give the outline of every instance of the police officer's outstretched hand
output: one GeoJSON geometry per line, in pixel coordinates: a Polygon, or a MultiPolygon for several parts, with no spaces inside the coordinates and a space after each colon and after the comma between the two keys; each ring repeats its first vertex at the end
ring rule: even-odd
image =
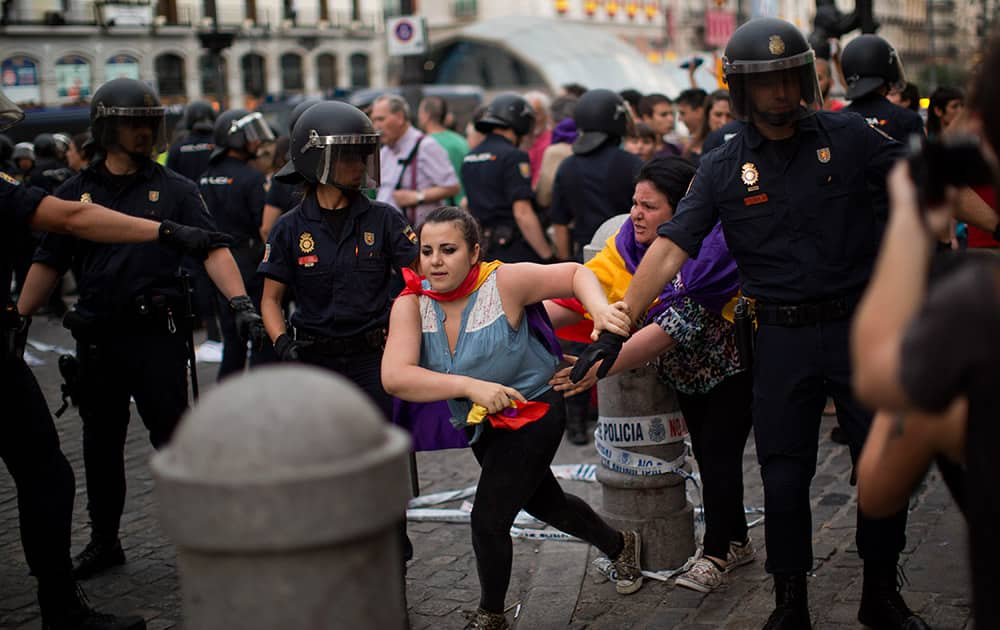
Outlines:
{"type": "Polygon", "coordinates": [[[301,358],[301,350],[310,345],[310,342],[294,340],[286,333],[282,333],[274,342],[274,348],[276,353],[282,361],[299,361],[301,358]]]}
{"type": "Polygon", "coordinates": [[[597,378],[604,378],[616,360],[627,337],[609,332],[601,332],[596,342],[591,344],[581,353],[570,374],[570,380],[575,383],[581,381],[587,374],[591,367],[599,362],[603,361],[597,372],[597,378]]]}
{"type": "Polygon", "coordinates": [[[240,295],[232,298],[229,303],[230,308],[234,313],[236,327],[241,339],[251,341],[253,350],[261,350],[268,339],[261,317],[256,311],[248,295],[240,295]]]}
{"type": "Polygon", "coordinates": [[[183,225],[169,220],[165,220],[160,223],[158,241],[162,244],[178,249],[203,259],[207,256],[210,250],[223,247],[229,247],[233,242],[229,235],[219,232],[212,232],[200,228],[183,225]]]}

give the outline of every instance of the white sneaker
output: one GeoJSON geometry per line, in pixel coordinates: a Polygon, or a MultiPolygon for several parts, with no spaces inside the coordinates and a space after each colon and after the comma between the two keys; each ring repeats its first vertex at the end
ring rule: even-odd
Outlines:
{"type": "Polygon", "coordinates": [[[676,577],[675,581],[676,585],[692,589],[704,593],[712,592],[725,582],[725,573],[707,558],[702,557],[695,560],[688,570],[676,577]]]}
{"type": "Polygon", "coordinates": [[[223,343],[215,341],[207,341],[196,347],[196,361],[199,363],[221,363],[223,343]]]}
{"type": "Polygon", "coordinates": [[[748,534],[745,544],[741,545],[731,541],[727,555],[727,562],[726,571],[728,572],[736,568],[753,562],[756,554],[756,550],[751,539],[748,534]]]}

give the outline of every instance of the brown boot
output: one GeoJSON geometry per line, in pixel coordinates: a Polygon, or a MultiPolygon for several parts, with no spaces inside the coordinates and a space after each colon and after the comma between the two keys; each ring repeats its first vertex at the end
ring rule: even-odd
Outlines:
{"type": "Polygon", "coordinates": [[[492,613],[479,608],[471,618],[469,622],[464,628],[464,630],[508,630],[509,626],[503,613],[492,613]]]}
{"type": "Polygon", "coordinates": [[[613,564],[616,574],[616,589],[619,594],[633,594],[642,587],[643,578],[640,567],[641,539],[638,531],[621,531],[624,542],[624,546],[618,557],[613,560],[613,564]]]}

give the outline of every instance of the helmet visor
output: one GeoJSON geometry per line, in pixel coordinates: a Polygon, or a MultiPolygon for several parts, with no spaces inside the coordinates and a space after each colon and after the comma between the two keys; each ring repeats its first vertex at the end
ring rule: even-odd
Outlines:
{"type": "Polygon", "coordinates": [[[357,190],[377,188],[380,184],[380,170],[378,134],[320,135],[312,129],[307,143],[302,148],[302,153],[313,151],[321,152],[315,163],[315,173],[300,173],[320,183],[336,186],[343,189],[357,190]]]}
{"type": "Polygon", "coordinates": [[[258,112],[253,112],[234,121],[231,125],[229,131],[230,136],[243,130],[247,142],[258,141],[265,143],[275,142],[275,136],[263,118],[262,114],[258,112]]]}
{"type": "Polygon", "coordinates": [[[0,91],[0,131],[4,131],[21,121],[24,117],[23,111],[15,104],[11,101],[0,91]]]}
{"type": "Polygon", "coordinates": [[[795,55],[767,60],[731,60],[725,57],[723,59],[723,69],[728,82],[729,76],[735,74],[750,74],[767,73],[807,65],[814,65],[815,59],[814,51],[810,49],[795,55]]]}
{"type": "Polygon", "coordinates": [[[814,65],[810,63],[773,71],[747,74],[734,74],[729,77],[734,116],[742,120],[749,120],[754,116],[774,124],[784,120],[792,120],[804,118],[822,109],[823,99],[814,65]]]}
{"type": "Polygon", "coordinates": [[[891,54],[898,69],[898,80],[888,83],[890,91],[895,92],[901,92],[906,88],[907,80],[902,60],[899,56],[895,49],[892,49],[891,54]]]}

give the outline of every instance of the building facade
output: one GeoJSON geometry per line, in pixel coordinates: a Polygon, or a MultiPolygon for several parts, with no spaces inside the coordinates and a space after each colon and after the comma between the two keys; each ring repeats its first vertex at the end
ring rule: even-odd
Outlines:
{"type": "Polygon", "coordinates": [[[7,0],[0,20],[0,75],[5,93],[20,104],[54,106],[85,102],[103,82],[121,76],[145,80],[157,88],[164,103],[181,103],[196,99],[217,100],[225,106],[253,106],[267,96],[316,95],[386,83],[383,1],[379,0],[129,0],[105,2],[90,0],[7,0]],[[214,55],[204,45],[217,32],[216,40],[231,39],[231,44],[214,55]]]}

